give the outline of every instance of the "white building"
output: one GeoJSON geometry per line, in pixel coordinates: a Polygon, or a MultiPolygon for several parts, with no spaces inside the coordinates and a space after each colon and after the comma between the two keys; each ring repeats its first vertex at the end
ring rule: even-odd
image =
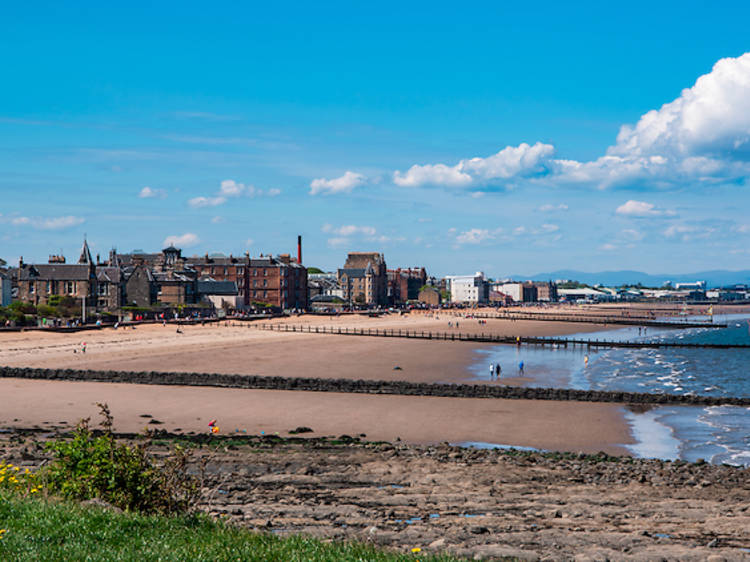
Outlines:
{"type": "Polygon", "coordinates": [[[474,275],[452,276],[446,276],[446,284],[451,296],[451,302],[458,304],[483,304],[488,302],[489,298],[489,284],[486,279],[483,272],[478,272],[474,275]]]}
{"type": "Polygon", "coordinates": [[[511,297],[514,302],[523,302],[523,287],[522,283],[518,282],[506,282],[504,283],[495,284],[493,288],[494,291],[502,293],[511,297]]]}
{"type": "Polygon", "coordinates": [[[558,294],[561,300],[570,301],[606,301],[615,300],[614,296],[607,292],[590,288],[585,288],[568,289],[558,289],[558,294]]]}

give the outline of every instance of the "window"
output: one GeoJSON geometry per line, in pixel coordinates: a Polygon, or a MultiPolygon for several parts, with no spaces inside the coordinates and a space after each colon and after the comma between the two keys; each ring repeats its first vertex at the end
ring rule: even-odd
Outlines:
{"type": "Polygon", "coordinates": [[[228,268],[226,267],[224,267],[224,275],[225,277],[228,273],[228,268]]]}
{"type": "Polygon", "coordinates": [[[30,281],[29,284],[29,292],[30,294],[34,294],[35,292],[35,285],[33,281],[30,281]]]}
{"type": "Polygon", "coordinates": [[[237,270],[237,275],[242,276],[244,272],[244,268],[242,267],[238,267],[237,270]]]}
{"type": "Polygon", "coordinates": [[[267,296],[267,291],[263,291],[263,297],[266,298],[267,296]]]}
{"type": "Polygon", "coordinates": [[[66,281],[65,284],[65,292],[70,295],[74,294],[76,291],[75,282],[71,281],[66,281]]]}
{"type": "Polygon", "coordinates": [[[267,269],[264,268],[263,271],[263,275],[266,276],[267,276],[267,269]]]}
{"type": "Polygon", "coordinates": [[[263,286],[266,287],[267,285],[267,279],[264,279],[263,282],[263,286]]]}

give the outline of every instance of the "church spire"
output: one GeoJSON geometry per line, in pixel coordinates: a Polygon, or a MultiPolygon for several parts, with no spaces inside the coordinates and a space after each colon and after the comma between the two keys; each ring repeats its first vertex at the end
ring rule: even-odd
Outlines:
{"type": "Polygon", "coordinates": [[[84,237],[84,242],[82,247],[80,256],[78,262],[80,264],[85,264],[89,265],[93,264],[93,260],[86,240],[84,237]]]}

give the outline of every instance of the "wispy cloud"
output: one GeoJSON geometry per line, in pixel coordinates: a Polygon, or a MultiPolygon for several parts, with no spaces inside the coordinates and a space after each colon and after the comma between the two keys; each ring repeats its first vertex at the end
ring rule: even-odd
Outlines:
{"type": "Polygon", "coordinates": [[[214,207],[222,204],[226,202],[226,197],[219,196],[215,197],[210,197],[198,196],[200,197],[195,197],[188,200],[188,205],[193,208],[214,207]]]}
{"type": "Polygon", "coordinates": [[[5,222],[15,226],[27,226],[41,230],[59,230],[73,227],[83,223],[85,219],[76,216],[68,215],[57,217],[38,217],[16,216],[8,217],[0,220],[0,222],[5,222]]]}
{"type": "Polygon", "coordinates": [[[670,226],[663,231],[664,236],[668,238],[678,238],[683,242],[688,242],[695,239],[703,239],[708,238],[717,233],[717,228],[710,226],[695,224],[676,224],[670,226]]]}
{"type": "Polygon", "coordinates": [[[236,121],[241,119],[237,116],[229,115],[205,111],[178,111],[173,114],[177,119],[192,120],[215,121],[236,121]]]}
{"type": "Polygon", "coordinates": [[[552,204],[546,204],[541,206],[536,210],[547,213],[557,211],[566,211],[570,208],[565,204],[560,204],[556,205],[552,204]]]}
{"type": "Polygon", "coordinates": [[[231,179],[220,181],[220,187],[218,193],[213,196],[201,196],[192,198],[188,200],[188,204],[193,208],[212,207],[221,205],[227,202],[228,199],[242,196],[251,197],[259,197],[263,196],[274,197],[280,194],[281,190],[276,188],[272,188],[265,191],[250,184],[241,183],[231,179]]]}
{"type": "Polygon", "coordinates": [[[322,226],[322,231],[327,233],[336,234],[340,236],[351,236],[356,234],[360,234],[368,236],[373,236],[377,233],[376,228],[369,226],[345,225],[338,227],[334,227],[328,223],[322,226]]]}
{"type": "Polygon", "coordinates": [[[186,233],[179,235],[173,235],[166,237],[162,244],[166,246],[172,245],[176,247],[185,248],[196,246],[200,241],[199,237],[193,233],[186,233]]]}

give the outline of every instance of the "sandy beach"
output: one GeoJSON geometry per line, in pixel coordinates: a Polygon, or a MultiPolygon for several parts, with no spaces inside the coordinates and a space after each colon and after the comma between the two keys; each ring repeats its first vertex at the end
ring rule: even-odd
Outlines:
{"type": "MultiPolygon", "coordinates": [[[[313,427],[317,435],[366,434],[368,438],[423,443],[475,441],[569,451],[609,451],[625,454],[624,444],[633,443],[622,409],[619,405],[393,396],[360,396],[330,393],[161,387],[96,383],[22,381],[2,380],[2,425],[16,427],[39,427],[64,421],[69,425],[93,413],[95,402],[109,402],[121,431],[142,430],[143,414],[153,415],[169,430],[205,431],[208,418],[220,418],[228,431],[239,429],[249,432],[285,432],[297,426],[313,427]]],[[[182,327],[180,334],[174,325],[148,324],[132,329],[113,329],[65,334],[40,331],[0,334],[0,364],[11,366],[133,371],[225,373],[274,376],[398,380],[418,382],[478,382],[468,369],[482,358],[477,352],[487,346],[474,343],[260,331],[253,323],[226,322],[182,327]]],[[[485,321],[438,314],[413,313],[372,318],[362,315],[322,316],[309,315],[268,321],[275,324],[482,333],[511,336],[550,335],[602,330],[601,324],[491,319],[485,321]]],[[[505,378],[484,384],[524,384],[524,378],[505,378]]]]}
{"type": "MultiPolygon", "coordinates": [[[[10,366],[161,371],[182,371],[261,375],[392,380],[407,380],[417,382],[465,382],[473,377],[467,368],[480,359],[474,352],[487,345],[467,342],[451,342],[269,332],[256,329],[254,323],[222,323],[182,327],[179,335],[173,325],[148,324],[125,330],[108,328],[101,331],[66,334],[46,332],[0,333],[0,364],[10,366]],[[82,342],[86,342],[86,354],[81,353],[82,342]]],[[[403,316],[393,315],[375,318],[357,315],[334,317],[308,315],[270,321],[274,324],[429,331],[453,333],[482,333],[509,336],[542,336],[601,330],[602,325],[554,322],[489,320],[482,324],[475,320],[455,318],[415,314],[403,316]]]]}

